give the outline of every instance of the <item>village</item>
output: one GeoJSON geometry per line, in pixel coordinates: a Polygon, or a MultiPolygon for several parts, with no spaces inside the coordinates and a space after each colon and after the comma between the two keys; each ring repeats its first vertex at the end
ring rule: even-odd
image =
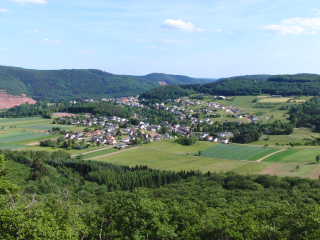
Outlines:
{"type": "MultiPolygon", "coordinates": [[[[220,132],[214,137],[205,132],[199,133],[192,132],[191,127],[186,125],[175,124],[165,121],[156,125],[150,125],[146,117],[135,114],[129,118],[139,119],[139,124],[134,125],[130,123],[129,119],[122,118],[115,116],[102,116],[96,117],[89,113],[83,119],[77,120],[80,117],[76,116],[68,118],[63,117],[56,120],[58,124],[69,124],[88,127],[85,131],[70,133],[66,132],[63,136],[66,140],[71,139],[78,141],[83,141],[90,145],[90,143],[113,145],[116,148],[124,148],[138,143],[137,138],[141,139],[142,143],[152,141],[156,141],[164,139],[176,138],[179,136],[194,136],[203,141],[209,141],[227,144],[230,143],[229,139],[234,136],[234,132],[220,132]],[[91,132],[87,129],[94,128],[91,132]],[[165,132],[159,130],[164,128],[165,132]]],[[[187,96],[175,99],[168,99],[164,102],[160,103],[149,103],[144,105],[139,102],[139,96],[132,97],[112,98],[102,98],[100,102],[113,102],[122,105],[143,108],[149,108],[168,111],[176,116],[176,120],[182,121],[187,120],[192,126],[195,124],[206,124],[210,125],[214,124],[213,118],[220,116],[217,110],[223,111],[233,116],[238,124],[242,124],[241,118],[247,118],[249,122],[255,122],[258,120],[256,117],[247,115],[243,110],[226,104],[220,104],[213,101],[207,103],[201,100],[190,100],[187,96]],[[203,120],[195,112],[199,112],[207,116],[203,120]]],[[[230,101],[230,98],[223,96],[213,96],[214,99],[230,101]]],[[[92,99],[83,99],[82,102],[99,102],[92,99]]],[[[73,99],[70,103],[75,104],[78,102],[73,99]]],[[[230,120],[224,120],[225,124],[230,120]]],[[[147,101],[142,99],[144,103],[147,101]]]]}

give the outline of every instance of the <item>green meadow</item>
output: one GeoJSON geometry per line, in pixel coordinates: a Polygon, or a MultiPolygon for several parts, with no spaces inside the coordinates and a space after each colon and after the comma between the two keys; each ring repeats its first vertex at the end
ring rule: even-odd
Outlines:
{"type": "Polygon", "coordinates": [[[241,160],[248,160],[255,161],[260,159],[270,154],[279,150],[279,149],[264,148],[256,147],[250,147],[237,145],[223,144],[218,144],[214,146],[213,146],[202,151],[202,156],[207,157],[224,159],[241,160]]]}
{"type": "Polygon", "coordinates": [[[297,162],[295,163],[304,162],[315,162],[316,156],[319,155],[320,155],[320,149],[315,150],[307,149],[289,149],[275,154],[263,160],[266,162],[297,162]]]}
{"type": "Polygon", "coordinates": [[[257,173],[260,171],[273,165],[273,163],[265,162],[260,162],[238,161],[222,159],[215,159],[201,156],[197,156],[181,154],[166,152],[162,150],[157,150],[144,147],[137,147],[137,148],[125,151],[119,151],[119,153],[112,155],[95,159],[95,160],[100,161],[123,165],[135,166],[136,165],[147,165],[153,168],[165,170],[173,170],[177,171],[182,170],[199,170],[203,172],[211,171],[213,172],[230,171],[234,171],[242,174],[253,173],[257,173]]]}

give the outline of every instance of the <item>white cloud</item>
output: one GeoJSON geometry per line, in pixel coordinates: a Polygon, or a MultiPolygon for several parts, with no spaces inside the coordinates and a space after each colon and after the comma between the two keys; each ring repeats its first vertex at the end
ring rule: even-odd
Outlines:
{"type": "Polygon", "coordinates": [[[153,49],[160,50],[164,50],[167,48],[158,47],[154,46],[150,46],[146,45],[145,48],[153,49]]]}
{"type": "Polygon", "coordinates": [[[8,10],[4,9],[0,9],[0,12],[5,13],[3,12],[8,12],[8,10]]]}
{"type": "Polygon", "coordinates": [[[86,51],[81,51],[81,53],[92,54],[97,53],[95,51],[91,51],[85,50],[86,51]]]}
{"type": "Polygon", "coordinates": [[[179,19],[175,20],[171,19],[168,19],[164,21],[162,25],[162,28],[166,28],[171,29],[183,31],[205,31],[205,29],[197,28],[190,22],[183,22],[183,21],[179,19]]]}
{"type": "Polygon", "coordinates": [[[47,1],[45,0],[10,0],[16,2],[17,2],[21,4],[30,3],[45,4],[47,4],[47,1]]]}
{"type": "Polygon", "coordinates": [[[84,43],[82,41],[73,41],[73,43],[77,44],[84,43]]]}
{"type": "Polygon", "coordinates": [[[167,39],[162,39],[161,41],[164,43],[185,43],[187,42],[183,40],[179,40],[167,39]]]}
{"type": "Polygon", "coordinates": [[[144,39],[136,39],[137,42],[150,42],[150,40],[144,39]]]}
{"type": "Polygon", "coordinates": [[[89,31],[91,29],[81,29],[84,31],[89,31]]]}
{"type": "Polygon", "coordinates": [[[277,25],[277,24],[262,26],[257,28],[266,31],[282,34],[316,34],[317,32],[320,28],[320,17],[314,18],[305,18],[297,17],[295,18],[285,19],[281,21],[281,23],[277,25]]]}
{"type": "Polygon", "coordinates": [[[42,43],[50,44],[51,45],[56,44],[60,44],[63,42],[59,40],[54,40],[44,39],[42,40],[30,40],[32,41],[42,43]]]}
{"type": "Polygon", "coordinates": [[[205,41],[209,41],[208,40],[207,38],[199,38],[199,40],[205,41]]]}
{"type": "Polygon", "coordinates": [[[0,51],[8,51],[8,49],[6,49],[0,48],[0,51]]]}
{"type": "Polygon", "coordinates": [[[35,33],[40,33],[40,31],[35,29],[32,31],[35,33]]]}

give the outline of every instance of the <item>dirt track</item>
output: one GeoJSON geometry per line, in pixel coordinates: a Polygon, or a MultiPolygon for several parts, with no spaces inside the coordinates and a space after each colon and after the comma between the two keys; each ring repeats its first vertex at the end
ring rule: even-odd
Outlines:
{"type": "Polygon", "coordinates": [[[111,153],[99,156],[90,158],[90,160],[95,159],[96,159],[112,155],[120,153],[134,149],[136,149],[136,147],[132,147],[134,148],[124,149],[126,150],[120,150],[116,152],[111,153]]]}

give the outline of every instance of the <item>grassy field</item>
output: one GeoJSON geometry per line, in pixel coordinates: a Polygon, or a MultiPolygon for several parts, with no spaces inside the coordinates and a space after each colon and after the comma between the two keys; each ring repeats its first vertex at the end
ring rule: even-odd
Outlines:
{"type": "Polygon", "coordinates": [[[308,162],[315,162],[315,159],[317,155],[320,155],[320,149],[316,150],[306,149],[289,149],[273,155],[263,160],[266,162],[294,162],[298,163],[301,162],[301,163],[308,162]]]}
{"type": "Polygon", "coordinates": [[[114,148],[110,148],[108,149],[99,151],[91,153],[90,153],[83,155],[83,159],[89,159],[91,158],[100,156],[115,152],[120,151],[114,148]]]}
{"type": "MultiPolygon", "coordinates": [[[[296,100],[292,98],[292,100],[297,102],[285,103],[287,102],[283,102],[283,98],[271,98],[270,95],[264,95],[260,96],[235,96],[237,97],[229,96],[234,99],[233,101],[221,100],[217,100],[212,97],[214,96],[208,96],[203,99],[206,103],[190,108],[195,109],[199,109],[206,106],[208,102],[214,102],[228,106],[233,106],[241,109],[245,111],[249,114],[256,115],[260,112],[264,113],[263,117],[259,117],[265,122],[273,121],[274,120],[279,120],[288,121],[288,110],[278,110],[282,106],[291,106],[301,101],[303,102],[309,100],[313,96],[305,97],[301,97],[296,100]],[[279,102],[280,104],[275,107],[275,109],[261,108],[253,108],[257,103],[251,102],[256,98],[258,98],[258,102],[268,102],[273,101],[270,103],[275,103],[279,102]],[[271,118],[273,115],[273,120],[267,120],[264,118],[268,117],[271,118]]],[[[287,101],[289,99],[289,98],[285,100],[287,101]]],[[[221,112],[216,112],[219,113],[221,112]]]]}
{"type": "Polygon", "coordinates": [[[4,134],[0,135],[0,143],[5,143],[18,142],[26,140],[36,139],[39,138],[46,137],[49,135],[45,133],[38,133],[20,132],[14,132],[16,133],[12,133],[4,134]]]}
{"type": "Polygon", "coordinates": [[[16,118],[0,119],[0,127],[8,127],[12,126],[21,127],[35,125],[39,125],[43,124],[46,125],[52,123],[52,120],[50,119],[46,119],[39,117],[32,117],[28,118],[16,118]]]}
{"type": "Polygon", "coordinates": [[[166,140],[151,142],[150,144],[144,145],[144,146],[161,150],[164,150],[172,152],[181,153],[186,153],[184,154],[190,153],[190,154],[194,153],[198,151],[201,151],[212,146],[216,145],[217,143],[210,142],[206,141],[199,141],[195,144],[194,145],[186,146],[176,143],[172,142],[175,140],[171,139],[166,140]]]}
{"type": "MultiPolygon", "coordinates": [[[[290,135],[273,135],[263,136],[258,140],[260,141],[253,142],[247,145],[263,146],[267,144],[270,146],[290,148],[290,146],[285,144],[289,144],[290,142],[297,143],[304,143],[305,138],[309,139],[320,138],[320,133],[316,132],[314,132],[314,129],[310,128],[304,128],[298,129],[300,128],[295,128],[293,133],[290,135]],[[269,138],[269,140],[266,139],[269,138]]],[[[318,147],[312,146],[297,146],[294,148],[301,148],[315,149],[318,147]]]]}
{"type": "MultiPolygon", "coordinates": [[[[58,127],[62,130],[72,129],[73,131],[74,126],[70,125],[62,125],[56,124],[53,124],[49,125],[36,125],[24,127],[25,129],[29,129],[44,130],[52,130],[53,127],[58,127]]],[[[83,126],[82,129],[83,131],[83,126]]]]}
{"type": "Polygon", "coordinates": [[[273,166],[265,169],[259,172],[261,174],[266,174],[283,176],[302,177],[306,177],[314,179],[318,179],[320,174],[320,164],[312,163],[278,163],[273,166]],[[299,169],[296,169],[297,166],[299,166],[299,169]]]}
{"type": "Polygon", "coordinates": [[[94,160],[100,161],[124,165],[128,165],[132,166],[139,165],[147,165],[153,168],[165,170],[176,170],[174,171],[183,170],[199,170],[203,172],[212,171],[233,171],[238,172],[243,174],[252,173],[256,173],[260,171],[273,165],[275,163],[263,162],[257,163],[255,162],[215,159],[204,157],[166,152],[162,150],[157,150],[146,147],[138,147],[138,148],[127,151],[120,152],[116,154],[109,156],[96,159],[94,160]]]}
{"type": "Polygon", "coordinates": [[[213,146],[202,151],[202,156],[207,157],[224,159],[241,160],[250,160],[254,161],[259,159],[279,150],[279,149],[264,148],[256,147],[251,147],[236,145],[218,144],[214,146],[213,146]]]}

